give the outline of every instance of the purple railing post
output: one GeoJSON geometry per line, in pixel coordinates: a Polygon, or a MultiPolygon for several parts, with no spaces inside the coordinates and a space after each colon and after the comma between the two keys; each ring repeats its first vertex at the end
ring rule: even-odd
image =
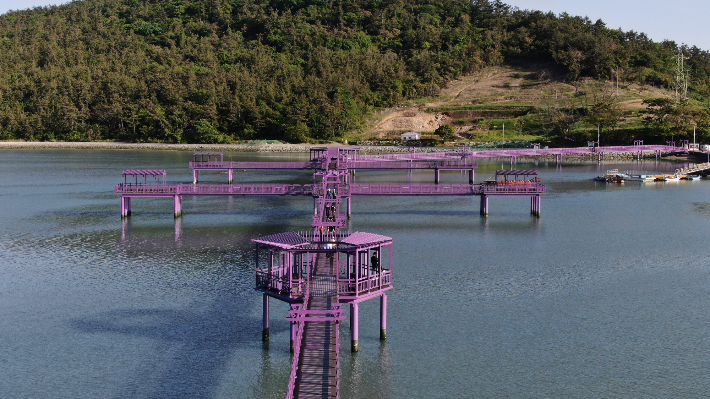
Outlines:
{"type": "Polygon", "coordinates": [[[359,307],[358,303],[351,303],[351,352],[358,352],[358,327],[359,322],[358,307],[359,307]]]}
{"type": "Polygon", "coordinates": [[[386,327],[387,313],[387,294],[383,293],[380,298],[380,340],[386,340],[386,333],[387,325],[386,327]]]}
{"type": "Polygon", "coordinates": [[[263,294],[263,320],[262,324],[263,328],[262,331],[262,341],[267,342],[269,341],[269,297],[267,294],[263,294]]]}
{"type": "MultiPolygon", "coordinates": [[[[296,339],[297,333],[298,323],[295,321],[290,321],[290,352],[293,353],[295,349],[294,344],[296,339]]],[[[294,310],[294,306],[292,305],[290,310],[294,310]]],[[[305,307],[304,310],[305,312],[305,307]]]]}

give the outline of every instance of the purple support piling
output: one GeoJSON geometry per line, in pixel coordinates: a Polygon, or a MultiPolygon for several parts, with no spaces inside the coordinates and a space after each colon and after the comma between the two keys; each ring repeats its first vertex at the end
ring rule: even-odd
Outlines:
{"type": "Polygon", "coordinates": [[[231,184],[233,183],[233,169],[228,169],[228,183],[231,184]]]}
{"type": "Polygon", "coordinates": [[[383,293],[380,298],[380,340],[386,340],[386,332],[387,326],[386,328],[387,312],[387,297],[386,293],[383,293]]]}
{"type": "Polygon", "coordinates": [[[197,184],[198,182],[199,170],[195,169],[193,169],[193,184],[197,184]]]}
{"type": "Polygon", "coordinates": [[[121,215],[122,217],[126,217],[131,215],[131,197],[127,197],[123,196],[121,198],[121,215]]]}
{"type": "Polygon", "coordinates": [[[262,335],[262,341],[267,342],[269,341],[269,297],[267,294],[263,294],[263,321],[262,326],[263,324],[262,335]]]}
{"type": "Polygon", "coordinates": [[[532,196],[531,199],[531,214],[535,216],[540,217],[541,213],[541,197],[539,196],[532,196]]]}
{"type": "Polygon", "coordinates": [[[358,303],[351,303],[351,351],[354,352],[358,352],[359,347],[358,346],[358,336],[359,322],[358,307],[359,307],[358,303]]]}
{"type": "Polygon", "coordinates": [[[483,216],[488,216],[488,196],[484,194],[481,195],[480,206],[480,214],[483,216]]]}
{"type": "Polygon", "coordinates": [[[435,183],[438,184],[439,184],[440,180],[440,171],[439,169],[435,169],[435,183]]]}
{"type": "Polygon", "coordinates": [[[174,217],[176,218],[181,216],[182,214],[182,196],[180,195],[175,195],[174,198],[174,217]]]}
{"type": "Polygon", "coordinates": [[[471,169],[469,172],[469,184],[473,184],[474,182],[474,176],[475,178],[474,172],[475,174],[474,169],[471,169]]]}
{"type": "Polygon", "coordinates": [[[351,216],[351,197],[346,197],[347,209],[347,216],[349,220],[351,216]]]}

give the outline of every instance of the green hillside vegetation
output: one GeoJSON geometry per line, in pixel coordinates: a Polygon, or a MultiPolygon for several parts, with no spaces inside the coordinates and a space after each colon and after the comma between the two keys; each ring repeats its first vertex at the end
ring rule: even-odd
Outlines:
{"type": "MultiPolygon", "coordinates": [[[[484,0],[362,1],[280,0],[82,0],[63,5],[11,12],[0,17],[0,139],[49,140],[118,140],[136,142],[224,143],[260,139],[275,139],[290,142],[335,142],[365,130],[366,123],[376,110],[441,94],[447,83],[495,65],[547,65],[551,77],[522,80],[527,86],[553,81],[577,87],[588,78],[604,81],[618,72],[625,86],[674,88],[677,51],[682,50],[688,75],[688,100],[652,103],[651,112],[627,127],[634,133],[619,134],[619,141],[635,137],[659,142],[696,124],[701,134],[708,134],[707,102],[710,98],[710,53],[671,42],[655,43],[640,33],[609,29],[601,22],[573,16],[512,9],[501,2],[484,0]]],[[[585,94],[566,96],[581,101],[540,105],[492,117],[520,125],[522,132],[544,135],[553,142],[596,124],[617,130],[630,115],[620,111],[617,99],[585,89],[585,94]]]]}

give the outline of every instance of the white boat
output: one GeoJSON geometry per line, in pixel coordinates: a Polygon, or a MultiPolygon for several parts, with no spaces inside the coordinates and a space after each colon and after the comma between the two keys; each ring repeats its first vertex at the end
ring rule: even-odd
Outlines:
{"type": "Polygon", "coordinates": [[[635,181],[642,182],[646,183],[655,181],[655,177],[651,175],[647,175],[639,174],[637,175],[627,175],[624,177],[626,181],[635,181]]]}
{"type": "Polygon", "coordinates": [[[688,180],[700,180],[701,178],[701,176],[699,175],[685,175],[683,178],[683,179],[688,180]]]}

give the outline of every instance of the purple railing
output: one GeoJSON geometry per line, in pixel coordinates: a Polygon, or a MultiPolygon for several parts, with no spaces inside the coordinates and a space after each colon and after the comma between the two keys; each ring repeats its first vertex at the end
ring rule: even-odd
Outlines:
{"type": "Polygon", "coordinates": [[[177,194],[179,184],[134,184],[129,183],[125,184],[120,184],[116,185],[115,192],[117,194],[161,194],[172,195],[177,194]]]}
{"type": "Polygon", "coordinates": [[[477,185],[461,184],[391,184],[350,184],[350,195],[475,195],[481,192],[477,185]]]}
{"type": "Polygon", "coordinates": [[[158,195],[229,195],[280,196],[311,196],[313,193],[313,185],[309,184],[304,185],[290,184],[236,185],[228,184],[194,184],[176,183],[174,184],[149,184],[145,185],[141,184],[136,185],[132,184],[117,184],[115,190],[115,194],[158,195]]]}
{"type": "Polygon", "coordinates": [[[212,169],[216,170],[237,169],[265,169],[298,170],[302,170],[317,169],[321,167],[321,162],[317,161],[303,162],[255,162],[212,161],[208,162],[190,162],[188,167],[195,169],[212,169]]]}
{"type": "Polygon", "coordinates": [[[493,195],[494,194],[508,194],[513,195],[518,194],[522,195],[531,194],[544,194],[546,191],[545,185],[539,183],[523,182],[512,182],[502,183],[498,183],[478,185],[480,188],[479,194],[493,195]]]}
{"type": "MultiPolygon", "coordinates": [[[[304,185],[290,184],[259,185],[191,184],[177,183],[179,184],[117,184],[115,190],[115,194],[128,195],[160,195],[164,196],[179,195],[219,195],[252,196],[322,196],[323,188],[309,184],[304,185]]],[[[338,190],[341,196],[358,195],[401,195],[405,196],[428,195],[466,195],[497,194],[523,194],[527,193],[538,194],[545,194],[545,186],[539,183],[524,183],[520,184],[477,184],[473,185],[467,184],[352,184],[344,186],[338,190]]]]}
{"type": "Polygon", "coordinates": [[[675,152],[687,152],[687,148],[664,145],[631,145],[626,146],[586,147],[557,148],[537,149],[467,149],[445,152],[419,152],[400,154],[385,154],[361,155],[357,158],[359,162],[386,160],[394,161],[397,160],[424,160],[429,159],[433,160],[437,159],[474,157],[506,157],[529,156],[597,153],[629,152],[650,151],[675,152]]]}
{"type": "Polygon", "coordinates": [[[336,381],[335,392],[335,398],[338,399],[340,398],[340,362],[339,355],[340,349],[339,340],[340,336],[339,331],[339,323],[336,323],[335,330],[336,339],[335,360],[336,375],[335,376],[336,381]]]}
{"type": "Polygon", "coordinates": [[[300,292],[300,287],[303,280],[291,280],[290,282],[288,276],[279,276],[262,271],[256,271],[256,287],[260,289],[267,290],[276,291],[283,295],[291,296],[294,292],[294,287],[296,292],[300,292]]]}
{"type": "Polygon", "coordinates": [[[430,160],[432,161],[414,160],[411,161],[398,159],[390,160],[366,161],[349,161],[345,163],[347,169],[361,169],[382,170],[403,169],[407,170],[412,169],[461,169],[465,170],[477,168],[478,163],[468,159],[430,160]]]}
{"type": "Polygon", "coordinates": [[[357,295],[391,285],[392,279],[391,271],[387,270],[382,270],[381,272],[373,275],[360,277],[359,279],[338,279],[338,295],[350,296],[351,295],[357,295]]]}
{"type": "MultiPolygon", "coordinates": [[[[295,384],[298,372],[298,367],[300,359],[301,344],[305,325],[305,321],[299,321],[298,324],[296,336],[294,340],[294,352],[292,362],[291,372],[289,378],[289,382],[287,390],[287,399],[293,399],[294,396],[295,384]]],[[[297,310],[300,308],[307,309],[310,296],[310,284],[307,283],[304,297],[303,304],[299,305],[294,305],[294,309],[297,310]]]]}

